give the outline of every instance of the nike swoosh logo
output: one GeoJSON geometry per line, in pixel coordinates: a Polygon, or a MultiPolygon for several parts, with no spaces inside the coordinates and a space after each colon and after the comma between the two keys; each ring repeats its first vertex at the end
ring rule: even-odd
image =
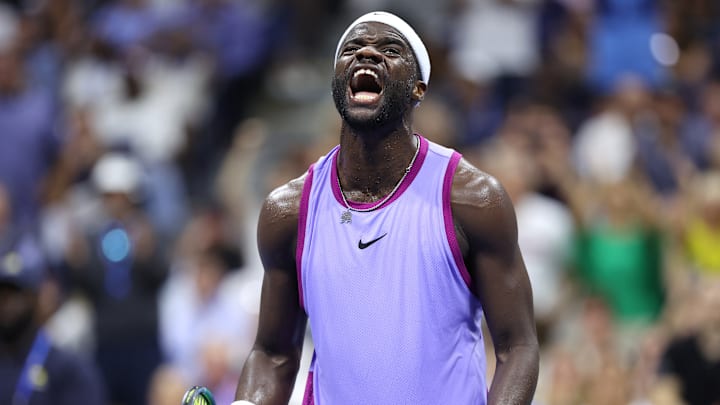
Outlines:
{"type": "Polygon", "coordinates": [[[370,241],[366,243],[362,242],[362,239],[359,240],[358,244],[358,248],[360,249],[364,249],[368,247],[381,239],[388,234],[386,233],[379,237],[370,241]]]}

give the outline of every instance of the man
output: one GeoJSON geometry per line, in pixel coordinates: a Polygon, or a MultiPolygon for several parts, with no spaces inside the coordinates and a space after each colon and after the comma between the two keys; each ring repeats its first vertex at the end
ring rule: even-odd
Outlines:
{"type": "Polygon", "coordinates": [[[95,369],[85,361],[75,355],[55,348],[40,326],[38,306],[41,285],[44,281],[44,264],[40,250],[29,237],[18,238],[0,250],[0,403],[15,405],[65,405],[81,403],[94,404],[104,404],[104,397],[101,381],[95,369]]]}
{"type": "Polygon", "coordinates": [[[141,205],[145,190],[142,183],[144,169],[133,156],[113,151],[101,157],[93,168],[91,175],[92,184],[99,194],[101,209],[96,217],[96,222],[86,226],[75,242],[84,248],[74,256],[68,252],[66,263],[77,291],[92,303],[95,346],[95,359],[106,383],[108,400],[114,404],[147,405],[148,386],[154,371],[162,362],[162,354],[159,343],[158,295],[167,275],[168,267],[163,258],[155,229],[143,211],[141,205]]]}
{"type": "Polygon", "coordinates": [[[305,404],[529,404],[532,398],[538,375],[538,344],[533,320],[531,288],[517,244],[517,233],[512,203],[498,182],[461,158],[460,154],[431,142],[411,131],[414,107],[422,101],[429,81],[430,63],[426,49],[413,29],[397,16],[377,11],[358,18],[347,30],[338,44],[332,90],[335,104],[343,120],[339,146],[318,161],[302,176],[273,191],[263,204],[258,225],[258,246],[265,270],[258,332],[254,348],[244,365],[234,404],[287,404],[299,364],[306,322],[309,318],[316,349],[305,393],[305,404]],[[498,359],[493,381],[488,391],[480,319],[484,312],[498,359]]]}
{"type": "Polygon", "coordinates": [[[38,213],[40,206],[40,186],[46,178],[51,164],[56,157],[61,138],[57,130],[56,113],[50,92],[45,88],[33,85],[24,68],[22,56],[14,46],[7,49],[0,49],[0,133],[2,137],[3,145],[0,149],[0,181],[8,191],[10,198],[10,203],[13,208],[12,219],[13,226],[17,228],[32,229],[37,226],[38,213]]]}
{"type": "Polygon", "coordinates": [[[685,308],[692,308],[694,323],[688,330],[670,337],[660,356],[659,375],[653,387],[654,393],[664,393],[679,403],[694,405],[720,403],[720,387],[717,383],[720,379],[720,311],[717,310],[720,305],[720,282],[711,277],[704,277],[693,292],[693,303],[685,308]]]}

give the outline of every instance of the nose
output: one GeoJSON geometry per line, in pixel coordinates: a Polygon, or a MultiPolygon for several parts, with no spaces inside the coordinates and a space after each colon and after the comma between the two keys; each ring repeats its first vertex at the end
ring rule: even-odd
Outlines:
{"type": "Polygon", "coordinates": [[[355,56],[359,61],[366,60],[371,60],[379,63],[382,59],[382,55],[377,48],[371,45],[365,45],[356,51],[355,56]]]}

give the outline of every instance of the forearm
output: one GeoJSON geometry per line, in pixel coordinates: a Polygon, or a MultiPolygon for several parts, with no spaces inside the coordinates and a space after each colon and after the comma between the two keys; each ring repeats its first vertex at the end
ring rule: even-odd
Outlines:
{"type": "Polygon", "coordinates": [[[259,405],[286,405],[290,398],[299,366],[299,354],[272,354],[261,349],[255,348],[251,352],[242,370],[235,396],[236,400],[247,400],[259,405]]]}
{"type": "Polygon", "coordinates": [[[517,405],[531,404],[536,387],[539,370],[539,352],[536,344],[514,346],[497,353],[497,365],[488,396],[488,404],[517,405]]]}

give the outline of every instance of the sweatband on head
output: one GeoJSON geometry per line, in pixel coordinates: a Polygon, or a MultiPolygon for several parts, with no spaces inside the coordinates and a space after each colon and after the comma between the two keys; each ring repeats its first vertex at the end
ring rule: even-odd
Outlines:
{"type": "Polygon", "coordinates": [[[352,29],[359,24],[369,22],[376,22],[385,24],[397,30],[407,41],[413,52],[418,63],[422,80],[429,85],[431,66],[428,52],[424,44],[419,36],[409,24],[395,15],[384,11],[375,11],[366,14],[360,17],[350,24],[341,37],[338,43],[335,55],[334,64],[337,63],[340,53],[341,46],[352,29]]]}

